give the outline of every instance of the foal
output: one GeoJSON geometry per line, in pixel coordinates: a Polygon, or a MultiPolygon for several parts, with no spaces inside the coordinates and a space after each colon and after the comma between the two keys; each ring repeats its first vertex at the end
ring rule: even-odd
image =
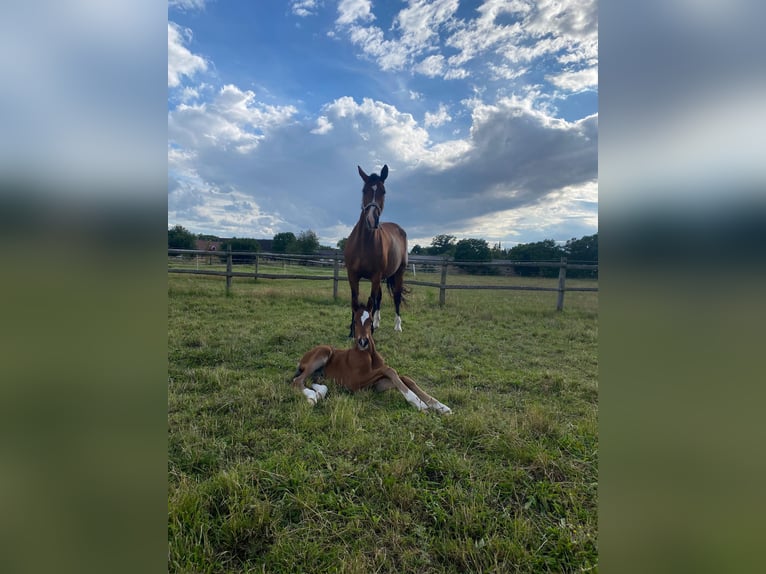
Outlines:
{"type": "Polygon", "coordinates": [[[292,382],[293,387],[301,390],[312,406],[327,395],[327,387],[313,382],[310,389],[305,386],[306,379],[317,373],[323,373],[326,378],[334,379],[337,383],[352,392],[371,387],[381,392],[394,388],[398,389],[409,403],[419,410],[433,409],[442,414],[451,414],[451,409],[426,393],[410,378],[399,374],[392,368],[386,365],[384,359],[375,349],[375,345],[371,335],[371,321],[370,311],[373,306],[369,302],[367,307],[359,306],[354,310],[354,345],[348,349],[337,349],[327,345],[317,346],[305,353],[300,361],[292,382]]]}

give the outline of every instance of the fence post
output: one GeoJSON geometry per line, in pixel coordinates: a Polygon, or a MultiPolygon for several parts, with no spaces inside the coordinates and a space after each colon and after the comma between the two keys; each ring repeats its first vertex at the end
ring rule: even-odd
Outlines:
{"type": "Polygon", "coordinates": [[[562,257],[560,261],[561,265],[559,269],[558,286],[557,311],[563,311],[564,302],[565,286],[567,257],[562,257]]]}
{"type": "Polygon", "coordinates": [[[256,254],[255,258],[254,281],[257,281],[258,277],[259,265],[259,256],[256,254]]]}
{"type": "Polygon", "coordinates": [[[339,260],[340,256],[337,254],[335,254],[333,262],[333,297],[336,301],[338,297],[338,291],[339,269],[339,260]]]}
{"type": "Polygon", "coordinates": [[[226,294],[229,295],[231,286],[232,274],[231,276],[232,268],[232,260],[231,245],[229,245],[227,251],[227,264],[226,287],[226,294]]]}
{"type": "Polygon", "coordinates": [[[440,291],[440,298],[439,303],[442,308],[445,305],[446,293],[446,283],[447,271],[448,259],[449,258],[445,257],[442,264],[441,278],[440,291]]]}

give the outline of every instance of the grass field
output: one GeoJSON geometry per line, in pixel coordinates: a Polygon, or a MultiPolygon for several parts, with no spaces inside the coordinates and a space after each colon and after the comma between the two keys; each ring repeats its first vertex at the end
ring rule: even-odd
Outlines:
{"type": "MultiPolygon", "coordinates": [[[[349,291],[344,281],[338,302],[332,299],[332,281],[234,279],[231,295],[226,297],[223,277],[168,275],[168,471],[169,571],[174,572],[573,572],[597,571],[597,398],[597,293],[567,293],[564,312],[555,312],[555,293],[508,291],[449,291],[445,308],[438,307],[438,289],[414,286],[402,314],[404,332],[393,333],[393,301],[384,294],[381,327],[375,332],[376,345],[391,366],[415,379],[425,390],[453,409],[452,416],[416,412],[398,392],[349,394],[330,383],[328,397],[314,408],[288,385],[302,352],[319,343],[348,347],[349,291]]],[[[463,275],[461,283],[479,280],[463,275]]]]}

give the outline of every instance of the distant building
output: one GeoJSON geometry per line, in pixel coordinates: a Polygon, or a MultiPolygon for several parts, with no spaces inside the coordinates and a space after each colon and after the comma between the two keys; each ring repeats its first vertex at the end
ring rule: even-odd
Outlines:
{"type": "Polygon", "coordinates": [[[214,241],[210,240],[198,239],[195,242],[195,249],[205,251],[221,251],[221,246],[224,240],[220,240],[214,241]]]}

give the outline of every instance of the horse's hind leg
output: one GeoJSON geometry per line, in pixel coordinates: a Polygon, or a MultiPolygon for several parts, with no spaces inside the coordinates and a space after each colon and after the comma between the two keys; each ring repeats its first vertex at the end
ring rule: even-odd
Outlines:
{"type": "Polygon", "coordinates": [[[315,383],[310,386],[313,388],[307,388],[305,385],[307,379],[326,365],[332,356],[333,352],[332,347],[328,346],[319,346],[312,349],[303,356],[299,363],[294,377],[292,381],[292,386],[297,389],[300,389],[309,402],[314,405],[327,394],[327,387],[323,385],[315,383]]]}
{"type": "Polygon", "coordinates": [[[441,414],[451,414],[451,409],[421,389],[414,380],[406,376],[400,376],[401,379],[406,386],[420,398],[423,402],[427,404],[429,409],[435,410],[441,414]]]}
{"type": "Polygon", "coordinates": [[[373,331],[379,327],[380,321],[380,310],[382,298],[381,277],[376,277],[370,280],[372,284],[370,297],[368,301],[368,306],[370,306],[371,304],[373,319],[372,327],[373,331]]]}
{"type": "Polygon", "coordinates": [[[402,331],[400,312],[400,306],[403,300],[404,280],[404,268],[402,267],[397,273],[394,280],[393,291],[393,296],[396,316],[394,330],[398,332],[402,331]]]}
{"type": "Polygon", "coordinates": [[[351,304],[352,310],[352,314],[348,338],[354,338],[354,312],[357,308],[359,303],[358,299],[359,291],[359,277],[355,274],[351,272],[348,272],[348,280],[351,292],[352,300],[351,304]]]}
{"type": "Polygon", "coordinates": [[[400,378],[394,369],[387,367],[383,370],[385,375],[374,384],[376,391],[380,392],[395,388],[401,392],[401,393],[408,402],[420,411],[426,410],[429,406],[416,395],[400,378]]]}

